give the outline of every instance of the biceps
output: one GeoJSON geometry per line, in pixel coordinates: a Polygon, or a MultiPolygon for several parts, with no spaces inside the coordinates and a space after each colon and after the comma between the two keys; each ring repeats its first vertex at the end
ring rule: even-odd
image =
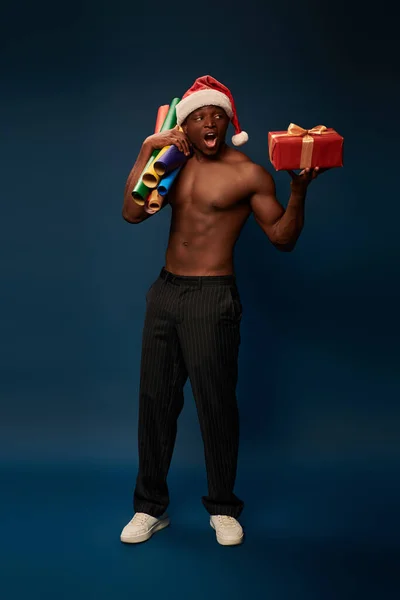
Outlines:
{"type": "Polygon", "coordinates": [[[277,223],[284,213],[284,209],[274,195],[259,195],[255,195],[251,200],[251,207],[256,220],[266,234],[270,237],[273,235],[274,229],[277,223]]]}

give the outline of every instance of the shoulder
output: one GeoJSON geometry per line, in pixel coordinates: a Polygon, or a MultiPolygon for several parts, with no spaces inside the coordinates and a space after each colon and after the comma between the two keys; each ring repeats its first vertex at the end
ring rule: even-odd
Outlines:
{"type": "Polygon", "coordinates": [[[242,152],[234,149],[230,149],[232,152],[229,157],[229,161],[234,165],[236,170],[240,173],[241,177],[248,181],[249,185],[254,192],[259,191],[264,191],[271,192],[276,188],[272,174],[262,166],[254,162],[246,155],[242,152]]]}
{"type": "Polygon", "coordinates": [[[243,152],[229,146],[226,147],[225,161],[235,165],[239,164],[243,165],[248,164],[253,164],[250,158],[243,152]]]}

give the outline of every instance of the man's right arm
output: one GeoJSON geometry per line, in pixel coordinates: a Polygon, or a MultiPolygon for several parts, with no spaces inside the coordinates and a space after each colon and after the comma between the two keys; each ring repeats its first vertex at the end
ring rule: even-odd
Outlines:
{"type": "MultiPolygon", "coordinates": [[[[190,144],[184,133],[176,128],[151,135],[144,141],[136,161],[128,177],[125,187],[122,214],[123,218],[130,223],[140,223],[152,215],[148,213],[144,210],[144,206],[137,205],[132,196],[132,192],[154,150],[173,144],[182,152],[189,157],[190,153],[190,144]]],[[[161,207],[168,204],[166,198],[161,207]]]]}

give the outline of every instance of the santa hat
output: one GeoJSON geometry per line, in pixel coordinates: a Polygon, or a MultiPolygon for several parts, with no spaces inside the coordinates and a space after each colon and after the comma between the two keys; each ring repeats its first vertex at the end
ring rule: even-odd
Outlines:
{"type": "Polygon", "coordinates": [[[203,106],[214,105],[224,109],[230,119],[235,130],[235,134],[232,138],[232,142],[236,147],[245,144],[248,140],[248,134],[241,130],[239,123],[233,98],[231,93],[228,88],[211,76],[207,75],[197,79],[192,86],[183,96],[181,100],[176,106],[177,124],[181,125],[189,114],[203,106]]]}

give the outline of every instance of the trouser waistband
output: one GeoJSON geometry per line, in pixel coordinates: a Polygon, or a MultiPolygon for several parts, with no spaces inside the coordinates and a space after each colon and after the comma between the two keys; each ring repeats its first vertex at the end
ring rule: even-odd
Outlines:
{"type": "Polygon", "coordinates": [[[232,285],[236,284],[236,276],[232,274],[232,275],[199,276],[186,276],[176,275],[168,271],[163,267],[160,273],[160,277],[166,281],[170,281],[176,285],[184,285],[191,286],[191,285],[199,287],[203,285],[232,285]]]}

